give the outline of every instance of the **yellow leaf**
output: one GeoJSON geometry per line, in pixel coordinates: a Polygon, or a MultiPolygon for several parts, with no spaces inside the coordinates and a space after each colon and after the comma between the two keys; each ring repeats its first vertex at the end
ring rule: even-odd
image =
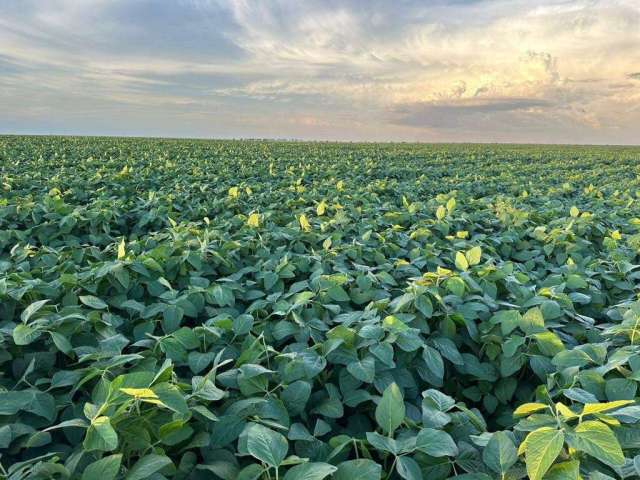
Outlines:
{"type": "Polygon", "coordinates": [[[126,254],[125,245],[125,241],[123,237],[118,247],[117,255],[117,259],[119,260],[123,260],[125,258],[126,254]]]}
{"type": "Polygon", "coordinates": [[[239,191],[238,187],[231,187],[230,189],[229,187],[228,193],[229,197],[234,199],[239,197],[239,191]]]}
{"type": "Polygon", "coordinates": [[[606,415],[598,414],[594,415],[601,421],[609,425],[614,426],[619,426],[621,425],[619,421],[613,417],[606,415]]]}
{"type": "Polygon", "coordinates": [[[611,233],[611,238],[615,240],[621,240],[622,238],[622,236],[618,229],[616,230],[611,233]]]}
{"type": "Polygon", "coordinates": [[[299,220],[300,227],[303,231],[307,232],[311,230],[311,225],[308,220],[306,216],[307,215],[302,214],[299,218],[298,220],[299,220]]]}
{"type": "Polygon", "coordinates": [[[258,228],[260,225],[260,215],[257,213],[253,213],[251,214],[250,214],[247,221],[247,225],[251,227],[258,228]]]}
{"type": "Polygon", "coordinates": [[[441,205],[437,208],[436,213],[436,217],[438,220],[442,220],[445,216],[446,214],[446,210],[444,206],[441,205]]]}
{"type": "Polygon", "coordinates": [[[459,231],[457,232],[456,233],[456,237],[460,239],[464,239],[468,237],[468,231],[459,231]]]}
{"type": "Polygon", "coordinates": [[[597,403],[585,404],[582,411],[581,415],[585,415],[604,412],[619,408],[631,404],[635,402],[632,400],[619,400],[617,401],[608,402],[602,403],[597,403]]]}
{"type": "Polygon", "coordinates": [[[575,418],[577,418],[578,415],[568,408],[568,407],[561,403],[556,403],[555,408],[556,406],[556,410],[564,419],[569,420],[575,418]]]}
{"type": "Polygon", "coordinates": [[[541,403],[527,403],[517,407],[513,414],[516,416],[521,416],[528,415],[535,412],[548,408],[548,405],[541,403]]]}
{"type": "Polygon", "coordinates": [[[145,388],[120,388],[120,391],[128,395],[138,398],[157,399],[157,395],[151,389],[145,388]]]}
{"type": "Polygon", "coordinates": [[[469,266],[469,265],[465,256],[462,252],[458,251],[455,256],[455,264],[458,269],[464,271],[468,270],[469,266]]]}
{"type": "Polygon", "coordinates": [[[336,187],[336,188],[338,191],[342,191],[344,188],[344,182],[341,180],[337,182],[336,187]]]}
{"type": "Polygon", "coordinates": [[[317,206],[316,211],[317,215],[320,216],[324,215],[324,212],[325,214],[327,204],[326,203],[323,199],[317,206]]]}
{"type": "Polygon", "coordinates": [[[571,217],[578,217],[580,212],[579,213],[579,209],[575,206],[572,206],[570,210],[570,213],[571,217]]]}
{"type": "Polygon", "coordinates": [[[439,276],[447,276],[452,274],[453,273],[451,270],[438,266],[436,269],[436,274],[439,276]]]}

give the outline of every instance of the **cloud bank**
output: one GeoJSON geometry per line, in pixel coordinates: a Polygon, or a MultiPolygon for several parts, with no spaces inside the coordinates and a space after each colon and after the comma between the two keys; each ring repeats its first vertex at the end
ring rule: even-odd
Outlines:
{"type": "Polygon", "coordinates": [[[149,0],[3,0],[0,9],[0,131],[20,133],[109,134],[176,136],[298,138],[348,140],[489,141],[583,143],[640,143],[640,4],[635,0],[556,0],[535,2],[522,0],[433,0],[354,0],[332,1],[184,0],[166,3],[149,0]]]}

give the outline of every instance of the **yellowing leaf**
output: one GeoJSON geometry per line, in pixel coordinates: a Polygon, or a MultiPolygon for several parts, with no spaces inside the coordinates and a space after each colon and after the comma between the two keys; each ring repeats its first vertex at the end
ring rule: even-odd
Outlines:
{"type": "Polygon", "coordinates": [[[251,214],[250,214],[247,221],[247,225],[251,227],[258,228],[260,225],[260,215],[257,213],[253,213],[251,214]]]}
{"type": "Polygon", "coordinates": [[[585,404],[581,413],[582,416],[586,415],[591,414],[599,413],[615,409],[634,403],[632,400],[620,400],[616,401],[603,403],[597,403],[585,404]]]}
{"type": "Polygon", "coordinates": [[[558,463],[552,466],[547,473],[544,478],[544,480],[583,480],[579,473],[579,461],[575,460],[569,461],[558,463]]]}
{"type": "Polygon", "coordinates": [[[622,238],[622,236],[618,229],[616,230],[611,233],[611,238],[615,240],[621,240],[622,238]]]}
{"type": "Polygon", "coordinates": [[[544,331],[544,318],[542,312],[539,307],[535,307],[528,310],[522,317],[520,326],[523,331],[528,334],[537,333],[544,331]]]}
{"type": "Polygon", "coordinates": [[[446,205],[447,211],[450,213],[454,210],[456,206],[456,202],[455,198],[450,198],[452,199],[449,199],[446,205]]]}
{"type": "Polygon", "coordinates": [[[125,242],[124,237],[119,244],[117,254],[117,258],[118,260],[122,260],[125,258],[126,254],[125,246],[125,242]]]}
{"type": "Polygon", "coordinates": [[[338,191],[342,191],[344,188],[344,182],[341,180],[337,182],[336,187],[336,188],[338,191]]]}
{"type": "Polygon", "coordinates": [[[514,416],[524,416],[548,408],[548,405],[541,403],[528,403],[518,406],[514,412],[513,411],[514,416]]]}
{"type": "Polygon", "coordinates": [[[476,246],[467,251],[465,255],[468,263],[471,266],[476,265],[480,263],[481,259],[482,250],[480,246],[476,246]]]}
{"type": "Polygon", "coordinates": [[[551,467],[563,448],[564,442],[564,432],[561,430],[556,430],[549,427],[542,427],[530,433],[523,442],[527,474],[531,480],[541,480],[546,472],[551,467]]]}
{"type": "Polygon", "coordinates": [[[572,206],[570,210],[570,213],[571,217],[578,217],[580,212],[579,213],[579,209],[575,206],[572,206]]]}
{"type": "Polygon", "coordinates": [[[442,220],[446,215],[446,210],[444,206],[441,205],[437,208],[436,213],[436,217],[438,220],[442,220]]]}
{"type": "Polygon", "coordinates": [[[467,238],[469,234],[468,231],[457,231],[456,233],[456,237],[459,239],[463,239],[467,238]]]}
{"type": "Polygon", "coordinates": [[[299,223],[300,227],[303,231],[307,232],[311,230],[311,225],[308,220],[306,216],[306,215],[303,214],[299,216],[299,223]]]}
{"type": "Polygon", "coordinates": [[[622,466],[625,462],[625,458],[619,443],[613,432],[608,426],[601,422],[597,421],[585,421],[578,425],[575,430],[575,438],[571,443],[576,450],[584,452],[609,465],[616,466],[622,466]]]}
{"type": "Polygon", "coordinates": [[[231,187],[230,189],[229,187],[228,193],[229,197],[234,199],[239,197],[239,191],[238,187],[231,187]]]}

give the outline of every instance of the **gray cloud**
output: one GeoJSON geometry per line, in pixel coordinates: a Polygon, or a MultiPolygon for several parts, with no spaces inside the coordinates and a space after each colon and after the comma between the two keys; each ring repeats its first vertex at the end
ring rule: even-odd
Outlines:
{"type": "Polygon", "coordinates": [[[506,113],[527,111],[546,108],[550,106],[549,102],[537,99],[517,98],[509,99],[486,99],[444,104],[418,103],[401,105],[394,109],[392,113],[395,123],[415,127],[444,128],[453,128],[479,121],[494,121],[498,115],[506,113]]]}

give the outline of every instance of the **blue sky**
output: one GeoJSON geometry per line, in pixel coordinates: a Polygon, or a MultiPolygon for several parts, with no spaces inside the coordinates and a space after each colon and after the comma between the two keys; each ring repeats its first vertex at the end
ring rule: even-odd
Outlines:
{"type": "Polygon", "coordinates": [[[582,143],[640,143],[640,2],[636,0],[389,0],[291,0],[3,0],[0,4],[0,132],[211,137],[299,138],[325,140],[467,141],[582,143]]]}

